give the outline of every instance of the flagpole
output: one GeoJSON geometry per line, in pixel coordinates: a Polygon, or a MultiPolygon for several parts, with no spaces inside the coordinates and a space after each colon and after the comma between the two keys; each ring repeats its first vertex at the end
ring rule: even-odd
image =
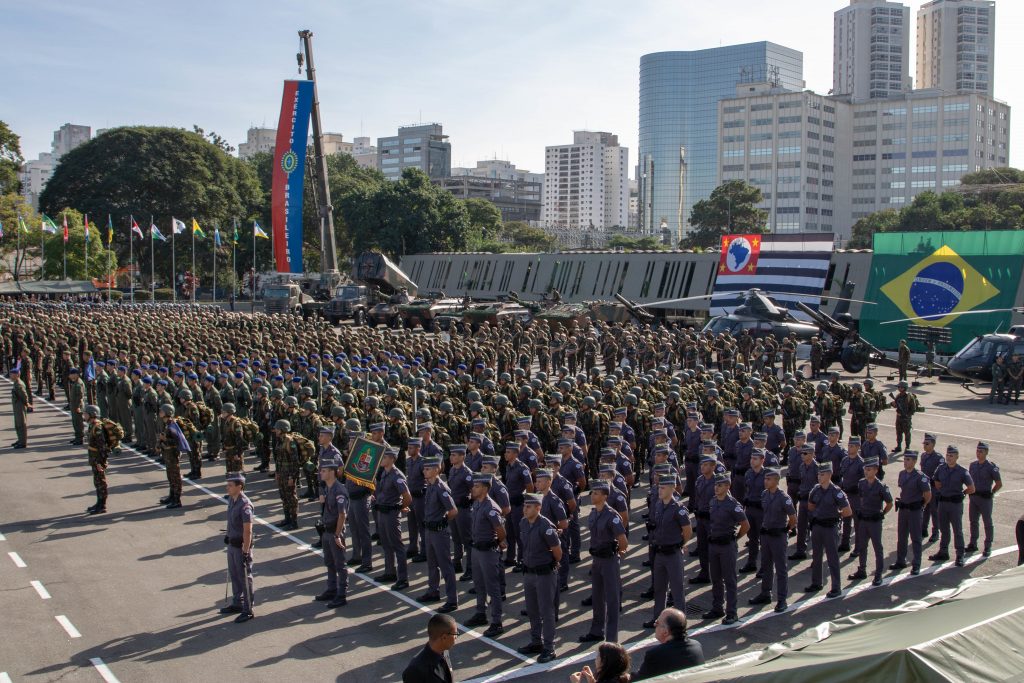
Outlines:
{"type": "Polygon", "coordinates": [[[130,285],[130,300],[133,305],[134,303],[134,279],[132,271],[134,264],[134,256],[133,252],[134,234],[131,226],[134,225],[134,217],[130,214],[129,239],[130,237],[130,251],[129,268],[128,272],[130,285]]]}
{"type": "Polygon", "coordinates": [[[14,228],[17,235],[17,245],[15,257],[14,279],[16,282],[20,280],[20,266],[21,252],[20,239],[22,218],[19,212],[18,219],[18,225],[14,228]]]}
{"type": "Polygon", "coordinates": [[[254,312],[255,308],[256,292],[256,277],[257,269],[256,246],[256,232],[255,228],[256,222],[254,219],[254,225],[252,230],[253,252],[252,274],[250,286],[251,286],[251,291],[252,307],[251,312],[254,312]]]}
{"type": "MultiPolygon", "coordinates": [[[[84,243],[85,255],[85,280],[91,279],[89,277],[88,259],[89,253],[89,240],[85,239],[84,243]]],[[[85,224],[86,230],[88,225],[88,213],[85,216],[85,224]]]]}
{"type": "Polygon", "coordinates": [[[217,282],[216,278],[217,270],[217,239],[219,235],[219,226],[215,226],[215,237],[213,245],[213,272],[212,295],[212,301],[216,304],[217,282]]]}
{"type": "MultiPolygon", "coordinates": [[[[235,218],[233,228],[232,253],[232,280],[237,279],[236,261],[237,234],[237,218],[235,218]]],[[[228,298],[235,299],[235,282],[232,281],[232,296],[228,298]]]]}
{"type": "Polygon", "coordinates": [[[45,249],[44,240],[45,230],[42,229],[42,223],[41,226],[41,236],[40,240],[41,252],[41,259],[40,280],[44,280],[45,262],[45,249]]]}
{"type": "Polygon", "coordinates": [[[112,284],[111,279],[111,264],[112,242],[111,216],[108,213],[108,242],[107,269],[106,276],[108,283],[108,304],[112,304],[111,297],[111,288],[112,284]]]}
{"type": "Polygon", "coordinates": [[[172,302],[176,304],[176,277],[175,254],[175,239],[176,227],[174,223],[174,219],[172,216],[172,225],[171,230],[172,240],[172,302]]]}
{"type": "Polygon", "coordinates": [[[191,231],[192,241],[192,270],[193,284],[191,288],[191,299],[193,304],[196,302],[196,285],[198,284],[195,267],[195,220],[193,216],[193,223],[191,231]]]}
{"type": "Polygon", "coordinates": [[[63,279],[67,280],[66,256],[67,240],[67,230],[66,213],[63,218],[64,218],[64,228],[65,232],[63,236],[63,279]]]}
{"type": "Polygon", "coordinates": [[[155,288],[154,265],[155,243],[155,237],[153,233],[153,227],[155,224],[153,220],[153,216],[151,214],[150,227],[149,231],[151,240],[150,242],[151,260],[151,297],[150,301],[151,303],[155,302],[155,288]]]}

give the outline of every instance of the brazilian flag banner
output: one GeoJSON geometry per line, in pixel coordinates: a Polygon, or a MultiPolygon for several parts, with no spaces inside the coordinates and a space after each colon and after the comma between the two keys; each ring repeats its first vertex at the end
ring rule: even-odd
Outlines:
{"type": "MultiPolygon", "coordinates": [[[[869,341],[880,348],[895,349],[901,339],[906,339],[909,325],[949,328],[952,336],[951,348],[940,348],[939,352],[956,352],[974,337],[1008,327],[1011,315],[1009,311],[961,315],[950,315],[969,311],[1010,308],[1016,305],[1024,258],[1024,231],[937,232],[879,233],[874,235],[874,251],[866,299],[877,303],[862,307],[860,332],[869,341]],[[887,325],[882,322],[909,318],[914,320],[887,325]]],[[[924,352],[923,344],[907,341],[911,348],[924,352]]]]}
{"type": "Polygon", "coordinates": [[[348,479],[371,490],[375,490],[375,480],[386,446],[359,436],[352,444],[343,472],[348,479]]]}

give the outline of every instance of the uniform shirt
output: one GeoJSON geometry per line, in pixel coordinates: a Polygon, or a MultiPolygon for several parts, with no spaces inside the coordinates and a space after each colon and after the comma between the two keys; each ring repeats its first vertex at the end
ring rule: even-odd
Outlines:
{"type": "Polygon", "coordinates": [[[541,507],[541,515],[554,523],[556,526],[563,521],[568,521],[567,510],[561,498],[554,491],[549,489],[543,496],[541,507]]]}
{"type": "Polygon", "coordinates": [[[703,476],[698,477],[695,483],[695,492],[696,506],[698,511],[705,513],[709,512],[711,500],[714,496],[714,479],[703,476]]]}
{"type": "Polygon", "coordinates": [[[739,440],[739,432],[738,425],[723,425],[720,437],[719,442],[725,454],[734,458],[736,454],[736,446],[739,440]]]}
{"type": "Polygon", "coordinates": [[[878,440],[866,440],[861,443],[860,455],[863,459],[878,458],[880,466],[887,464],[887,450],[884,444],[878,440]]]}
{"type": "Polygon", "coordinates": [[[805,463],[801,461],[799,469],[800,475],[800,483],[799,494],[802,496],[809,494],[817,484],[818,466],[818,461],[812,460],[810,464],[805,463]]]}
{"type": "Polygon", "coordinates": [[[530,448],[520,448],[517,457],[517,463],[525,464],[528,474],[538,467],[538,461],[535,452],[530,448]]]}
{"type": "Polygon", "coordinates": [[[813,488],[807,499],[816,506],[810,515],[816,519],[834,519],[840,517],[840,511],[849,507],[849,501],[845,493],[837,486],[831,483],[827,489],[818,484],[813,488]]]}
{"type": "Polygon", "coordinates": [[[800,475],[800,468],[802,464],[802,458],[798,447],[794,446],[789,449],[788,460],[788,467],[785,475],[788,480],[794,480],[786,483],[799,483],[800,475]]]}
{"type": "Polygon", "coordinates": [[[903,503],[915,503],[923,500],[923,494],[930,490],[930,485],[929,478],[916,468],[910,471],[902,470],[899,475],[898,480],[898,485],[900,488],[899,502],[903,503]]]}
{"type": "Polygon", "coordinates": [[[497,529],[503,527],[504,523],[499,506],[490,497],[486,497],[481,501],[474,501],[472,509],[471,532],[471,539],[473,543],[485,543],[497,540],[497,529]]]}
{"type": "Polygon", "coordinates": [[[489,496],[498,506],[500,511],[511,507],[509,491],[504,483],[494,474],[489,492],[489,496]]]}
{"type": "Polygon", "coordinates": [[[834,471],[838,471],[840,463],[847,458],[847,452],[840,444],[833,445],[826,443],[822,447],[817,459],[820,462],[830,462],[833,466],[834,471]]]}
{"type": "Polygon", "coordinates": [[[858,481],[858,492],[860,496],[860,512],[870,514],[882,513],[885,503],[893,503],[893,497],[887,485],[886,485],[876,478],[874,482],[870,482],[865,478],[858,481]]]}
{"type": "Polygon", "coordinates": [[[822,449],[828,442],[828,438],[826,434],[819,429],[818,431],[808,430],[806,434],[806,443],[813,444],[815,447],[816,458],[819,457],[822,449]]]}
{"type": "Polygon", "coordinates": [[[541,515],[532,523],[525,517],[520,520],[518,532],[523,554],[523,562],[527,568],[535,568],[552,565],[555,561],[550,549],[560,545],[560,539],[556,528],[552,521],[541,515]]]}
{"type": "Polygon", "coordinates": [[[482,460],[484,453],[480,450],[474,451],[467,451],[465,458],[465,466],[469,468],[473,472],[480,472],[482,467],[482,460]]]}
{"type": "Polygon", "coordinates": [[[242,539],[243,535],[243,523],[253,523],[254,513],[252,503],[244,493],[241,493],[235,501],[229,498],[228,505],[228,511],[227,534],[230,539],[242,539]]]}
{"type": "Polygon", "coordinates": [[[520,459],[508,464],[505,475],[505,483],[510,498],[517,498],[519,502],[515,505],[522,506],[522,496],[526,489],[527,484],[531,483],[531,475],[530,470],[526,463],[520,459]]]}
{"type": "Polygon", "coordinates": [[[797,513],[790,496],[779,487],[774,493],[764,490],[761,494],[762,512],[763,510],[762,528],[771,529],[779,529],[788,527],[788,517],[797,513]]]}
{"type": "Polygon", "coordinates": [[[377,503],[383,505],[401,505],[403,496],[402,493],[409,493],[409,487],[405,476],[401,471],[396,468],[392,467],[390,471],[386,470],[381,470],[382,474],[375,495],[377,503]]]}
{"type": "Polygon", "coordinates": [[[623,479],[625,479],[633,475],[633,468],[631,462],[621,452],[617,454],[616,469],[623,479]]]}
{"type": "Polygon", "coordinates": [[[470,469],[464,465],[460,466],[449,469],[447,482],[449,487],[450,494],[457,505],[462,504],[470,500],[472,481],[472,473],[470,469]]]}
{"type": "Polygon", "coordinates": [[[650,543],[660,545],[669,545],[682,543],[682,529],[691,525],[689,513],[684,505],[675,496],[666,504],[659,498],[655,501],[651,509],[650,520],[655,526],[649,537],[650,543]]]}
{"type": "Polygon", "coordinates": [[[626,512],[629,508],[629,504],[627,496],[620,490],[616,486],[612,486],[607,501],[607,507],[610,507],[619,513],[626,512]]]}
{"type": "Polygon", "coordinates": [[[734,536],[736,532],[736,527],[747,519],[742,506],[736,499],[727,494],[724,499],[713,498],[710,502],[710,517],[709,536],[714,537],[734,536]]]}
{"type": "Polygon", "coordinates": [[[842,489],[849,494],[855,494],[859,483],[864,477],[864,462],[859,455],[854,458],[846,457],[840,462],[838,467],[839,477],[839,484],[842,489]]]}
{"type": "Polygon", "coordinates": [[[984,463],[977,461],[972,462],[969,467],[969,474],[974,482],[976,489],[976,493],[986,493],[991,492],[995,482],[1001,482],[1001,475],[998,466],[986,459],[984,463]]]}
{"type": "MultiPolygon", "coordinates": [[[[354,482],[350,480],[346,479],[345,484],[346,491],[351,499],[353,495],[363,492],[370,493],[370,489],[354,482]]],[[[362,498],[366,498],[365,494],[362,498]]]]}
{"type": "Polygon", "coordinates": [[[701,433],[700,429],[692,430],[687,429],[684,433],[685,453],[687,459],[694,461],[699,458],[701,442],[701,433]]]}
{"type": "Polygon", "coordinates": [[[766,449],[777,454],[779,453],[782,444],[785,440],[785,433],[783,429],[780,425],[774,424],[763,429],[767,436],[766,449]]]}
{"type": "Polygon", "coordinates": [[[582,464],[571,457],[568,461],[564,461],[559,468],[559,475],[566,479],[572,486],[575,494],[579,495],[578,483],[579,479],[585,478],[585,471],[582,464]]]}
{"type": "Polygon", "coordinates": [[[425,521],[432,523],[440,522],[445,519],[448,511],[456,509],[455,501],[448,486],[438,478],[435,483],[427,485],[424,500],[424,515],[425,521]]]}
{"type": "Polygon", "coordinates": [[[436,442],[432,441],[427,444],[421,444],[419,455],[421,458],[428,457],[440,457],[443,459],[445,455],[442,448],[436,442]]]}
{"type": "Polygon", "coordinates": [[[411,456],[406,459],[406,477],[409,490],[414,493],[422,493],[426,486],[422,463],[423,461],[422,455],[418,454],[415,456],[411,456]]]}
{"type": "Polygon", "coordinates": [[[963,493],[964,488],[969,487],[973,485],[973,480],[970,473],[958,463],[954,468],[949,468],[945,462],[937,468],[933,479],[943,485],[938,490],[939,496],[951,496],[963,493]]]}
{"type": "Polygon", "coordinates": [[[744,478],[746,493],[746,499],[742,502],[747,503],[753,501],[758,503],[761,499],[761,493],[764,489],[764,485],[765,469],[762,467],[759,472],[751,469],[746,472],[744,478]]]}
{"type": "MultiPolygon", "coordinates": [[[[343,513],[347,516],[349,510],[350,500],[345,488],[337,479],[332,485],[325,490],[324,495],[325,498],[321,521],[327,526],[331,526],[335,524],[339,515],[343,513]]],[[[344,529],[336,529],[334,533],[339,534],[344,533],[344,529]]]]}
{"type": "Polygon", "coordinates": [[[588,528],[590,532],[590,548],[595,549],[617,548],[617,537],[626,533],[620,517],[610,506],[606,505],[599,511],[595,506],[590,512],[588,520],[588,528]]]}
{"type": "Polygon", "coordinates": [[[750,455],[753,449],[753,441],[748,439],[747,441],[738,441],[735,446],[735,473],[740,474],[746,472],[750,465],[750,455]]]}
{"type": "Polygon", "coordinates": [[[927,452],[922,451],[920,454],[920,471],[931,480],[935,473],[939,465],[943,463],[943,457],[937,451],[927,452]]]}

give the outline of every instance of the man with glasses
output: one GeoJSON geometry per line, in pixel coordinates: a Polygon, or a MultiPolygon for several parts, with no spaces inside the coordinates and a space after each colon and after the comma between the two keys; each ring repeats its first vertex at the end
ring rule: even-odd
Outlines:
{"type": "Polygon", "coordinates": [[[427,624],[428,642],[403,671],[402,678],[403,683],[453,683],[454,679],[451,665],[447,653],[454,645],[459,633],[455,620],[447,614],[434,614],[427,624]]]}
{"type": "Polygon", "coordinates": [[[645,655],[643,663],[631,680],[638,681],[687,668],[700,665],[706,661],[700,643],[687,637],[687,619],[683,612],[674,608],[669,608],[662,611],[655,621],[655,637],[659,643],[650,649],[645,655]]]}

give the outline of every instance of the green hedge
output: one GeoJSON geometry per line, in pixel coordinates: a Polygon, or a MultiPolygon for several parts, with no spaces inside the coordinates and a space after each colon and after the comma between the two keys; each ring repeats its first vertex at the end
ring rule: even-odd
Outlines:
{"type": "Polygon", "coordinates": [[[172,289],[168,288],[155,289],[155,300],[160,301],[171,301],[174,297],[174,293],[172,289]]]}

